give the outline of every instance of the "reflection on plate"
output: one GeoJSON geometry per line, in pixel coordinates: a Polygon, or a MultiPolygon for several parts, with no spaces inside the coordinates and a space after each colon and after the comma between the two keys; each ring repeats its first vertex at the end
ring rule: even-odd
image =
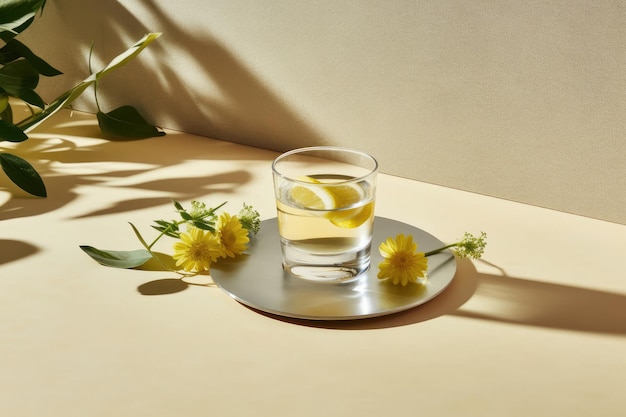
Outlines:
{"type": "Polygon", "coordinates": [[[346,284],[329,284],[310,282],[290,275],[282,269],[281,252],[276,218],[263,221],[260,232],[250,242],[248,254],[235,259],[213,265],[210,271],[214,282],[225,292],[244,305],[269,313],[292,318],[316,320],[349,320],[388,315],[418,306],[436,297],[451,283],[456,271],[456,262],[452,252],[448,251],[429,257],[428,285],[395,286],[377,278],[378,265],[383,259],[378,251],[378,245],[388,237],[399,234],[412,235],[423,252],[443,246],[441,241],[418,228],[386,218],[375,217],[370,269],[364,273],[360,279],[346,284]]]}

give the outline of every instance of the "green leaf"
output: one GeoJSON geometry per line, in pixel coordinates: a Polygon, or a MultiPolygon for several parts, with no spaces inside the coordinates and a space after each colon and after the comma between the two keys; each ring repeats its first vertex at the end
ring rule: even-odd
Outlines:
{"type": "Polygon", "coordinates": [[[134,224],[129,222],[129,224],[131,227],[136,236],[140,242],[146,249],[146,250],[151,251],[151,249],[149,245],[147,243],[134,224]]]}
{"type": "Polygon", "coordinates": [[[13,124],[9,122],[4,120],[0,120],[0,141],[21,142],[29,138],[23,131],[13,124]]]}
{"type": "Polygon", "coordinates": [[[152,225],[150,226],[166,236],[174,238],[179,238],[179,233],[175,233],[171,231],[171,229],[164,227],[160,227],[152,225]]]}
{"type": "Polygon", "coordinates": [[[97,112],[97,117],[101,131],[108,136],[115,137],[139,139],[165,135],[165,133],[158,130],[155,126],[148,123],[133,106],[122,106],[108,113],[104,113],[100,111],[97,112]]]}
{"type": "MultiPolygon", "coordinates": [[[[0,119],[6,120],[5,117],[5,112],[9,106],[9,95],[3,92],[0,92],[0,119]]],[[[12,114],[11,116],[11,120],[7,120],[7,121],[11,122],[12,120],[12,114]]]]}
{"type": "Polygon", "coordinates": [[[6,41],[27,28],[33,21],[37,11],[44,8],[46,0],[0,0],[0,37],[6,41]]]}
{"type": "Polygon", "coordinates": [[[157,260],[167,270],[178,273],[176,270],[166,264],[160,256],[152,251],[150,245],[148,245],[134,224],[129,222],[130,225],[136,236],[146,251],[152,255],[153,259],[157,260]]]}
{"type": "Polygon", "coordinates": [[[160,33],[149,33],[141,39],[126,51],[115,58],[102,70],[93,74],[71,89],[62,94],[47,106],[42,112],[36,113],[29,117],[16,124],[26,132],[35,127],[62,108],[68,105],[77,98],[90,86],[95,83],[104,75],[122,66],[141,52],[146,47],[160,36],[160,33]]]}
{"type": "Polygon", "coordinates": [[[41,75],[48,76],[55,76],[63,73],[61,72],[50,65],[44,60],[33,53],[27,46],[12,38],[4,47],[0,48],[0,64],[7,64],[20,58],[25,58],[41,75]]]}
{"type": "Polygon", "coordinates": [[[149,251],[141,249],[138,250],[128,251],[102,250],[89,246],[80,246],[81,249],[93,259],[100,264],[106,266],[126,269],[139,267],[145,263],[153,257],[149,251]]]}
{"type": "Polygon", "coordinates": [[[25,160],[12,154],[6,153],[0,153],[0,164],[3,170],[12,182],[25,191],[33,195],[41,197],[46,197],[47,193],[46,192],[45,186],[41,178],[34,168],[25,160]]]}
{"type": "Polygon", "coordinates": [[[175,238],[179,238],[179,230],[178,226],[174,221],[170,222],[163,220],[157,220],[153,221],[159,226],[151,225],[151,227],[167,236],[175,238]]]}
{"type": "Polygon", "coordinates": [[[182,205],[177,201],[174,200],[173,203],[174,207],[179,211],[184,211],[184,209],[182,205]]]}
{"type": "Polygon", "coordinates": [[[0,24],[6,24],[11,23],[20,19],[24,16],[35,14],[38,10],[43,8],[47,0],[0,0],[0,24]]]}
{"type": "Polygon", "coordinates": [[[0,68],[0,87],[6,91],[10,95],[18,97],[25,92],[34,90],[37,86],[39,81],[39,74],[35,68],[25,59],[19,59],[21,60],[14,61],[0,68]]]}
{"type": "Polygon", "coordinates": [[[41,97],[33,90],[27,90],[20,94],[19,97],[21,99],[25,102],[37,107],[41,108],[45,108],[45,103],[41,97]]]}
{"type": "Polygon", "coordinates": [[[194,226],[200,229],[209,231],[214,232],[215,230],[213,224],[206,222],[205,222],[198,220],[194,220],[193,222],[194,226]]]}

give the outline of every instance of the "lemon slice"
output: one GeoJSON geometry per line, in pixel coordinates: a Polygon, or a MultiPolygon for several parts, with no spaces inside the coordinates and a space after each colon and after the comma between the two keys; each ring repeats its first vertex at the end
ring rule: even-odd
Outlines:
{"type": "Polygon", "coordinates": [[[353,185],[343,184],[341,185],[333,185],[328,187],[329,192],[333,195],[336,204],[335,208],[345,207],[357,204],[362,201],[365,196],[365,191],[362,187],[358,185],[353,185]]]}
{"type": "MultiPolygon", "coordinates": [[[[329,193],[327,187],[317,186],[308,186],[304,184],[296,184],[289,190],[291,201],[302,208],[317,210],[333,210],[336,206],[333,195],[329,193]]],[[[308,182],[312,184],[320,184],[320,181],[310,177],[301,177],[297,180],[308,182]]]]}
{"type": "Polygon", "coordinates": [[[335,212],[331,213],[326,216],[331,222],[333,224],[339,227],[346,228],[355,228],[360,226],[368,220],[372,214],[373,210],[373,203],[370,202],[364,206],[340,212],[335,212]]]}
{"type": "MultiPolygon", "coordinates": [[[[326,217],[336,226],[344,228],[354,228],[358,227],[367,221],[371,216],[373,209],[373,201],[368,204],[350,209],[328,213],[326,217]]],[[[334,197],[336,208],[347,207],[357,204],[362,201],[366,196],[365,190],[357,184],[351,185],[341,185],[329,187],[329,191],[334,197]]]]}
{"type": "Polygon", "coordinates": [[[365,190],[359,185],[325,183],[314,178],[310,177],[300,177],[298,180],[312,184],[311,186],[304,184],[296,184],[290,190],[290,197],[293,202],[302,208],[314,210],[335,210],[324,215],[333,225],[343,228],[354,228],[358,227],[364,223],[371,217],[373,210],[373,201],[363,206],[344,210],[337,210],[344,207],[349,207],[357,204],[365,198],[366,194],[365,190]]]}

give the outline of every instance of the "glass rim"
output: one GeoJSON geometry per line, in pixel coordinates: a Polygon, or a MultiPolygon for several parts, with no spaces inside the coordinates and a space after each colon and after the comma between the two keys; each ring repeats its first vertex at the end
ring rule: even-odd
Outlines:
{"type": "MultiPolygon", "coordinates": [[[[297,148],[284,152],[275,158],[272,163],[272,170],[274,174],[284,179],[298,183],[308,183],[304,180],[300,180],[285,175],[278,171],[276,167],[277,163],[289,156],[308,152],[323,151],[337,151],[346,152],[352,154],[356,154],[373,162],[373,168],[368,168],[360,166],[358,167],[368,170],[367,174],[352,178],[344,181],[340,181],[334,184],[348,183],[362,181],[371,176],[377,173],[379,166],[377,159],[371,155],[363,151],[353,148],[338,146],[316,146],[297,148]]],[[[349,164],[351,162],[340,161],[329,159],[334,161],[349,164]]]]}

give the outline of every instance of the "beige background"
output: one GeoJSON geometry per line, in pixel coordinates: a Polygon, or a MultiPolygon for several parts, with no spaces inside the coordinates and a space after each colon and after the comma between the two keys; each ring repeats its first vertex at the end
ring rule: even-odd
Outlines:
{"type": "MultiPolygon", "coordinates": [[[[466,232],[487,231],[488,244],[482,261],[458,260],[455,278],[443,293],[420,307],[374,319],[324,322],[278,319],[244,307],[214,286],[186,285],[177,274],[163,270],[124,270],[101,267],[77,247],[84,244],[103,249],[133,250],[141,247],[127,222],[132,222],[148,240],[157,236],[150,226],[152,219],[174,218],[171,197],[187,206],[194,199],[213,205],[228,200],[227,211],[235,213],[244,201],[255,205],[264,219],[276,216],[270,164],[276,152],[177,132],[144,141],[107,141],[91,136],[98,130],[93,115],[64,111],[34,130],[31,140],[24,142],[36,167],[45,177],[50,196],[46,199],[12,198],[11,193],[0,189],[0,416],[5,417],[320,417],[426,416],[431,417],[621,417],[626,409],[626,345],[625,226],[387,175],[379,175],[376,215],[411,224],[449,243],[466,232]]],[[[163,239],[154,249],[171,255],[174,239],[163,239]]],[[[203,274],[189,281],[210,284],[211,278],[203,274]]],[[[262,284],[269,276],[261,268],[256,276],[262,284]]]]}
{"type": "MultiPolygon", "coordinates": [[[[48,2],[42,18],[21,39],[66,75],[41,82],[41,92],[48,101],[86,76],[90,41],[95,41],[94,68],[99,66],[149,31],[161,31],[164,35],[135,62],[102,82],[99,99],[105,110],[121,104],[134,104],[150,119],[166,128],[277,150],[316,144],[338,144],[361,148],[374,154],[381,162],[382,172],[625,224],[626,151],[623,141],[626,131],[626,1],[345,1],[153,0],[101,1],[59,0],[48,2]]],[[[77,108],[94,111],[91,96],[77,104],[77,108]]]]}

